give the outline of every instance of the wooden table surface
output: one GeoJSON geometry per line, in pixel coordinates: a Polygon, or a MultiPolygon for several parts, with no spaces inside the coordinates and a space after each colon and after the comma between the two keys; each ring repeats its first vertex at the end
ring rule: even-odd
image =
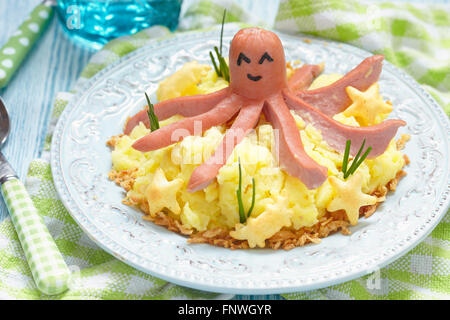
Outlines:
{"type": "MultiPolygon", "coordinates": [[[[54,16],[43,36],[39,39],[7,87],[0,89],[0,95],[3,99],[9,112],[11,123],[11,133],[2,151],[15,169],[22,180],[26,177],[27,170],[32,159],[39,157],[41,151],[52,109],[52,101],[57,91],[67,91],[76,80],[91,56],[94,52],[78,45],[68,38],[54,16]]],[[[5,43],[35,6],[39,4],[41,0],[15,0],[13,1],[0,1],[0,46],[5,43]]],[[[0,200],[0,221],[8,214],[4,202],[0,200]]]]}

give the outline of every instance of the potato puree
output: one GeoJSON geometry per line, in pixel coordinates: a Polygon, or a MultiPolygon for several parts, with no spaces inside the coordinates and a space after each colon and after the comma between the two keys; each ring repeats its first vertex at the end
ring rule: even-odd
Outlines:
{"type": "MultiPolygon", "coordinates": [[[[180,142],[162,149],[145,153],[134,150],[131,146],[134,141],[150,132],[142,123],[133,130],[129,136],[125,135],[116,138],[112,152],[112,164],[114,172],[133,171],[135,179],[127,192],[126,201],[133,204],[146,203],[150,215],[154,216],[161,210],[194,232],[209,230],[219,227],[229,230],[232,237],[241,240],[247,240],[249,247],[265,247],[265,241],[283,228],[298,229],[315,225],[326,213],[333,199],[338,199],[349,217],[350,209],[346,209],[346,198],[348,208],[355,203],[348,203],[352,198],[333,187],[329,181],[336,178],[344,181],[341,170],[343,155],[333,150],[322,140],[321,133],[312,126],[305,124],[301,117],[292,113],[299,129],[306,153],[318,163],[328,168],[329,179],[317,189],[308,190],[300,180],[289,175],[279,168],[272,152],[273,129],[262,117],[254,131],[245,138],[235,149],[225,165],[221,168],[216,180],[205,189],[194,193],[187,192],[186,187],[193,169],[209,157],[223,138],[226,126],[213,127],[200,136],[189,136],[180,142]],[[242,189],[244,206],[246,210],[250,207],[252,196],[252,177],[256,182],[256,204],[245,225],[240,225],[236,192],[238,185],[238,157],[241,161],[243,180],[242,189]]],[[[217,76],[210,66],[199,64],[195,61],[186,64],[177,72],[160,83],[157,93],[158,100],[161,101],[179,96],[209,93],[225,87],[229,84],[217,76]]],[[[392,141],[385,153],[375,159],[365,160],[355,173],[347,181],[354,179],[353,184],[354,192],[371,195],[376,189],[394,179],[405,163],[403,155],[397,148],[396,143],[392,141]]],[[[359,126],[364,124],[365,120],[342,114],[334,115],[334,119],[348,125],[359,126]]],[[[320,75],[311,86],[315,88],[327,85],[339,79],[340,75],[320,75]]],[[[383,101],[378,92],[378,83],[376,88],[368,98],[383,101]]],[[[181,119],[181,115],[159,122],[163,126],[181,119]]],[[[376,123],[383,121],[388,114],[377,114],[376,123]]],[[[378,199],[372,195],[368,202],[376,203],[378,199]]],[[[288,64],[288,76],[292,74],[292,67],[288,64]]]]}

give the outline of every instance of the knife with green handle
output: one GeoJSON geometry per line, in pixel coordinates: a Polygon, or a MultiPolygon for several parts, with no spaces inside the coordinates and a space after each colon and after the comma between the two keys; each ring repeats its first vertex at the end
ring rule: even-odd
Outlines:
{"type": "Polygon", "coordinates": [[[53,13],[53,6],[55,5],[55,1],[45,0],[31,12],[29,16],[3,46],[0,50],[0,88],[5,87],[28,53],[29,51],[45,29],[53,13]]]}
{"type": "MultiPolygon", "coordinates": [[[[34,280],[38,289],[45,294],[50,295],[59,294],[67,290],[71,279],[71,273],[46,226],[42,218],[37,211],[25,187],[18,178],[15,172],[1,152],[0,153],[0,188],[23,249],[34,280]]],[[[10,131],[10,126],[8,113],[2,99],[0,97],[0,147],[5,143],[10,131]]]]}

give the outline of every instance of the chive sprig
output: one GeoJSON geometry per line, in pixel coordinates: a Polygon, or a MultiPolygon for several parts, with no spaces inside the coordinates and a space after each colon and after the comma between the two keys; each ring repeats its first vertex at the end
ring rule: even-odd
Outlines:
{"type": "Polygon", "coordinates": [[[349,161],[349,157],[351,145],[351,140],[347,140],[344,155],[342,167],[342,171],[344,175],[344,179],[346,179],[356,171],[357,169],[367,157],[372,149],[373,148],[369,146],[362,156],[361,155],[362,151],[363,152],[366,140],[364,139],[362,144],[358,152],[354,158],[350,168],[348,168],[349,161]]]}
{"type": "Polygon", "coordinates": [[[159,121],[154,111],[154,107],[149,98],[146,92],[145,95],[148,104],[148,108],[147,112],[150,124],[150,128],[152,132],[160,128],[159,121]]]}
{"type": "Polygon", "coordinates": [[[247,219],[251,214],[254,208],[255,204],[256,192],[255,184],[255,180],[256,179],[252,178],[252,200],[251,205],[246,214],[245,211],[242,198],[242,171],[241,166],[240,159],[238,160],[239,176],[239,183],[238,188],[236,191],[237,198],[239,210],[240,223],[245,223],[247,219]]]}
{"type": "Polygon", "coordinates": [[[223,33],[226,14],[226,10],[224,10],[221,28],[220,39],[220,49],[216,46],[214,46],[214,52],[216,53],[217,59],[215,58],[213,52],[210,51],[209,54],[217,76],[221,77],[227,81],[229,82],[230,80],[229,68],[222,54],[223,33]]]}

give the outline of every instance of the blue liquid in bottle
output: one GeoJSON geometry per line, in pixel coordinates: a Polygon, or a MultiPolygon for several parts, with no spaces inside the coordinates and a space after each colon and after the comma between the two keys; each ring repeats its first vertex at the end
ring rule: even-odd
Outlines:
{"type": "Polygon", "coordinates": [[[160,25],[168,27],[172,31],[176,29],[178,25],[178,21],[182,0],[57,0],[57,8],[58,16],[63,26],[70,36],[77,39],[90,46],[98,49],[107,42],[117,37],[133,34],[145,28],[156,25],[160,25]]]}

